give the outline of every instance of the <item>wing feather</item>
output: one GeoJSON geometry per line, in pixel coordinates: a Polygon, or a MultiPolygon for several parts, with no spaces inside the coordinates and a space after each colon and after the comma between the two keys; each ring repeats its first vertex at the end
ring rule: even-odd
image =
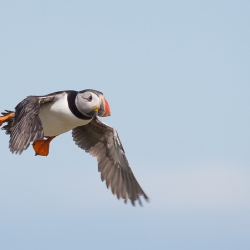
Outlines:
{"type": "Polygon", "coordinates": [[[10,136],[9,147],[12,153],[21,154],[24,150],[28,148],[31,142],[39,139],[43,139],[44,135],[41,121],[39,117],[40,108],[40,104],[51,101],[53,100],[53,96],[45,96],[41,97],[37,96],[28,96],[15,107],[15,115],[13,124],[11,124],[11,129],[9,129],[10,136]]]}
{"type": "Polygon", "coordinates": [[[118,135],[115,129],[107,125],[94,117],[90,123],[86,125],[75,128],[72,132],[73,139],[78,147],[84,150],[96,158],[98,162],[98,171],[101,172],[101,180],[106,182],[107,188],[111,188],[112,193],[117,196],[118,199],[122,198],[126,203],[129,199],[134,206],[137,199],[140,205],[142,204],[140,198],[141,195],[148,201],[148,197],[142,189],[136,179],[130,167],[126,157],[125,152],[122,145],[118,135]]]}

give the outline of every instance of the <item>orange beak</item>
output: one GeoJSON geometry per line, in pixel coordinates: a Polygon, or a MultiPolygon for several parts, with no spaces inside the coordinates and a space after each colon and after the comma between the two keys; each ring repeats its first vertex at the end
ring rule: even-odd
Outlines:
{"type": "Polygon", "coordinates": [[[102,117],[110,116],[111,114],[109,103],[107,101],[103,95],[101,99],[102,99],[102,100],[99,111],[98,110],[98,115],[102,117]]]}

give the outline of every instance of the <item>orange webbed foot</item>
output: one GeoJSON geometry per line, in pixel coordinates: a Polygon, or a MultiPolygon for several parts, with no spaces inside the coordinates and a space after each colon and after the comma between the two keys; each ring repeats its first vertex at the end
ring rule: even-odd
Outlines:
{"type": "MultiPolygon", "coordinates": [[[[7,120],[14,117],[14,113],[8,113],[9,114],[0,117],[0,125],[1,127],[3,123],[6,122],[7,122],[7,120]]],[[[2,114],[6,114],[7,113],[2,113],[2,114]]]]}
{"type": "Polygon", "coordinates": [[[56,137],[49,137],[48,139],[42,140],[38,140],[33,142],[33,147],[35,151],[36,155],[45,156],[47,156],[49,153],[49,147],[51,140],[55,138],[56,137]]]}

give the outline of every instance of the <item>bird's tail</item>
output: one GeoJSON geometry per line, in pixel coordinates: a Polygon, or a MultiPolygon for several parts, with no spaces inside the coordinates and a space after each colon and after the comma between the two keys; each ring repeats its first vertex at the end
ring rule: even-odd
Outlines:
{"type": "Polygon", "coordinates": [[[14,124],[15,118],[15,113],[14,111],[6,110],[0,114],[2,114],[2,116],[0,116],[0,125],[1,127],[4,122],[7,122],[7,124],[1,128],[4,130],[6,130],[5,134],[10,134],[12,130],[14,124]]]}

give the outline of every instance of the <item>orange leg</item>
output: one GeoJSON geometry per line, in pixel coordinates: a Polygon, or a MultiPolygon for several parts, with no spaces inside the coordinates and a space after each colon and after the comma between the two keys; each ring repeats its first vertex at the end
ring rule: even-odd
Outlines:
{"type": "Polygon", "coordinates": [[[34,155],[47,156],[49,153],[49,145],[53,138],[54,140],[55,136],[52,137],[48,137],[48,139],[42,140],[38,140],[33,142],[33,147],[35,151],[36,154],[34,155]]]}
{"type": "Polygon", "coordinates": [[[0,126],[9,119],[14,117],[14,113],[15,115],[14,111],[13,113],[10,113],[6,115],[0,117],[0,126]]]}

